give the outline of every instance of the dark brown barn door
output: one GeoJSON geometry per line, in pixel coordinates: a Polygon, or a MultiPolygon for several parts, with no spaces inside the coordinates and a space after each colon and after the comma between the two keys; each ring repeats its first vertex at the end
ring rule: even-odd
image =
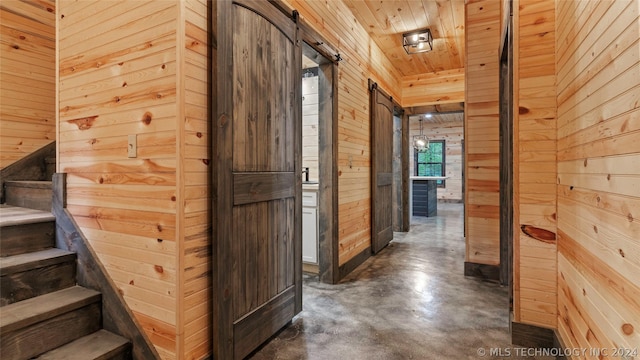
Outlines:
{"type": "Polygon", "coordinates": [[[372,131],[371,138],[372,178],[372,252],[376,253],[383,249],[393,238],[393,194],[392,190],[393,178],[393,117],[394,105],[391,98],[378,89],[377,84],[373,83],[370,87],[371,107],[371,127],[372,131]]]}
{"type": "Polygon", "coordinates": [[[216,139],[217,171],[214,175],[216,200],[215,205],[216,226],[214,244],[214,359],[243,359],[286,324],[301,310],[301,280],[302,276],[301,253],[301,121],[301,53],[296,22],[266,1],[218,1],[217,78],[217,132],[216,139]]]}

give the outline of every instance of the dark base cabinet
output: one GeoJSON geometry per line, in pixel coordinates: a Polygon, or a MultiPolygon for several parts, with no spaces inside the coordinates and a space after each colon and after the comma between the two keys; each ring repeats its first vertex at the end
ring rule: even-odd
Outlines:
{"type": "Polygon", "coordinates": [[[413,180],[413,216],[424,216],[428,217],[437,216],[437,180],[413,180]]]}

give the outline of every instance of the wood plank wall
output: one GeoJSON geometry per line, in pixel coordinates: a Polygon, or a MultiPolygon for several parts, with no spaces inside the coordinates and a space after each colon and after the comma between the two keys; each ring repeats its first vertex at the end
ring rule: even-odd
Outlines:
{"type": "MultiPolygon", "coordinates": [[[[452,116],[460,117],[460,121],[451,121],[439,123],[434,123],[424,122],[423,127],[423,133],[428,136],[429,140],[444,140],[446,149],[445,156],[445,176],[449,177],[445,182],[445,188],[437,188],[437,199],[455,202],[463,202],[462,185],[462,151],[463,129],[463,114],[453,114],[452,116]]],[[[411,142],[412,136],[419,134],[419,122],[413,119],[410,123],[410,133],[409,138],[411,142]]],[[[409,166],[411,175],[415,175],[415,162],[414,158],[415,150],[411,146],[409,151],[410,157],[409,166]]]]}
{"type": "Polygon", "coordinates": [[[211,352],[211,236],[210,153],[208,31],[209,27],[208,2],[204,0],[112,2],[60,0],[59,5],[59,63],[60,70],[59,159],[61,171],[68,173],[68,207],[94,248],[140,323],[164,359],[202,358],[211,352]],[[129,135],[137,136],[137,158],[127,157],[127,140],[129,135]]]}
{"type": "Polygon", "coordinates": [[[9,0],[0,2],[0,45],[2,49],[0,59],[0,169],[43,147],[55,140],[55,44],[55,18],[56,6],[54,0],[32,1],[9,0]]]}
{"type": "Polygon", "coordinates": [[[558,331],[567,347],[610,349],[615,348],[638,349],[640,345],[640,171],[640,24],[640,1],[633,0],[592,2],[592,1],[556,1],[557,40],[556,45],[558,122],[557,126],[558,218],[558,331]]]}
{"type": "Polygon", "coordinates": [[[343,58],[338,67],[338,153],[339,251],[339,265],[343,264],[367,249],[371,244],[370,133],[368,78],[372,78],[383,89],[396,99],[401,97],[400,75],[380,49],[371,39],[367,32],[355,19],[346,5],[341,1],[318,1],[286,0],[290,8],[298,10],[302,18],[331,43],[343,58]]]}
{"type": "Polygon", "coordinates": [[[179,2],[185,7],[181,12],[185,18],[179,24],[185,28],[184,45],[177,50],[182,49],[183,82],[184,92],[177,105],[183,107],[183,115],[179,121],[182,133],[180,138],[185,140],[179,156],[183,167],[179,170],[182,177],[183,200],[184,215],[178,219],[178,225],[184,232],[182,252],[178,260],[180,269],[184,272],[182,280],[184,285],[179,296],[178,323],[181,330],[179,334],[178,353],[180,359],[201,359],[212,352],[213,327],[212,302],[212,213],[211,184],[212,164],[211,159],[213,138],[210,115],[212,108],[209,103],[211,97],[209,76],[212,69],[208,59],[215,54],[209,53],[208,35],[209,29],[215,29],[215,16],[209,17],[209,6],[215,11],[215,2],[204,0],[188,0],[179,2]]]}
{"type": "Polygon", "coordinates": [[[514,45],[515,59],[514,84],[516,88],[514,116],[515,127],[514,132],[514,170],[517,174],[514,183],[515,204],[514,211],[514,321],[549,328],[556,328],[557,297],[556,286],[557,263],[556,258],[556,153],[555,38],[555,0],[521,0],[514,4],[514,22],[516,27],[514,45]],[[535,236],[539,229],[547,231],[547,237],[535,236]]]}
{"type": "Polygon", "coordinates": [[[423,74],[412,76],[404,76],[401,81],[402,93],[402,107],[409,107],[450,103],[465,101],[465,68],[455,69],[423,74]]]}
{"type": "Polygon", "coordinates": [[[465,224],[466,228],[466,261],[477,264],[496,265],[500,264],[499,228],[499,58],[501,2],[490,0],[467,1],[466,8],[466,65],[465,69],[466,87],[465,120],[466,194],[465,224]]]}

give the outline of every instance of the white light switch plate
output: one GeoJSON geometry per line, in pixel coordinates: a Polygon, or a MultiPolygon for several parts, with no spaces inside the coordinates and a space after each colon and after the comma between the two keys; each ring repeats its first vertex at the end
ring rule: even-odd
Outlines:
{"type": "Polygon", "coordinates": [[[131,158],[136,158],[137,156],[137,135],[133,134],[134,135],[128,135],[128,157],[131,158]]]}

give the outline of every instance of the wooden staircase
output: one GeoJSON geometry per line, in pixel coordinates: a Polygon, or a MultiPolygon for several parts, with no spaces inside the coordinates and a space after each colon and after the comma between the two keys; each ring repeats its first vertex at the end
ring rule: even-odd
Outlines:
{"type": "Polygon", "coordinates": [[[76,254],[55,247],[55,217],[51,214],[52,182],[28,181],[5,181],[6,204],[0,205],[0,355],[3,360],[24,359],[105,359],[132,359],[130,341],[102,329],[102,300],[99,292],[76,285],[76,254]]]}

